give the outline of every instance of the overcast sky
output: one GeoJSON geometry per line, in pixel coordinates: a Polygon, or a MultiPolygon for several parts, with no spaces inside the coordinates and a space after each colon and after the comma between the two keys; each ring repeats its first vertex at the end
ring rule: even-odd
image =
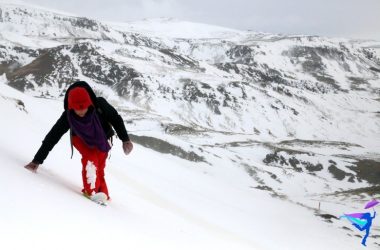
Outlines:
{"type": "Polygon", "coordinates": [[[380,0],[235,0],[231,1],[225,0],[105,0],[23,0],[24,2],[64,11],[80,15],[108,21],[133,21],[146,18],[171,17],[183,20],[217,25],[244,30],[249,30],[273,33],[318,35],[353,38],[374,38],[380,41],[380,0]]]}

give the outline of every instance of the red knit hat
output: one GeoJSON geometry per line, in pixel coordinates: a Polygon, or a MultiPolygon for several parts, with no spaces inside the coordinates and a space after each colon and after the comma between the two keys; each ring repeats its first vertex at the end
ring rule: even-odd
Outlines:
{"type": "Polygon", "coordinates": [[[68,97],[68,107],[69,109],[80,110],[85,109],[92,105],[94,105],[93,104],[89,95],[86,89],[82,87],[76,87],[71,90],[70,91],[68,97]]]}

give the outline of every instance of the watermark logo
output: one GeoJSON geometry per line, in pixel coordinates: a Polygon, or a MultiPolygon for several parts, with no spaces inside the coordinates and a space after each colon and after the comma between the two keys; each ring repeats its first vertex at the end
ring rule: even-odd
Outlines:
{"type": "Polygon", "coordinates": [[[365,231],[365,235],[363,237],[361,244],[365,246],[366,246],[366,241],[369,235],[370,229],[371,228],[373,219],[376,217],[376,212],[373,208],[378,205],[380,202],[376,200],[373,200],[368,202],[364,208],[364,209],[368,209],[372,208],[373,210],[373,215],[369,212],[360,213],[344,214],[345,215],[338,217],[341,218],[339,219],[344,218],[351,222],[354,227],[361,231],[365,231]]]}

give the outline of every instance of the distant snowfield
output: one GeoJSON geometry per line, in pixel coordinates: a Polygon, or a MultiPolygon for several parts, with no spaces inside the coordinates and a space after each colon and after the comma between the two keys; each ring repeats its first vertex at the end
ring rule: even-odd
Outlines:
{"type": "Polygon", "coordinates": [[[67,15],[72,16],[76,16],[72,14],[74,13],[70,13],[60,10],[49,8],[34,4],[29,3],[25,1],[19,0],[0,0],[0,3],[11,5],[23,8],[26,7],[28,7],[40,10],[42,11],[53,12],[57,14],[67,15]]]}
{"type": "Polygon", "coordinates": [[[33,157],[43,138],[63,110],[62,103],[58,101],[32,98],[9,87],[2,81],[0,85],[0,109],[3,118],[0,127],[3,133],[0,148],[0,157],[2,172],[0,176],[0,187],[3,192],[3,197],[0,209],[0,245],[1,249],[155,249],[334,249],[352,249],[359,246],[359,239],[348,237],[345,232],[330,225],[314,216],[312,212],[293,204],[270,197],[267,193],[251,188],[253,181],[245,172],[238,168],[222,164],[216,167],[198,163],[191,163],[173,156],[163,155],[137,145],[130,156],[123,155],[120,142],[116,141],[106,168],[106,177],[112,199],[108,207],[102,207],[86,199],[80,194],[81,186],[81,169],[78,151],[74,153],[74,158],[70,160],[69,138],[66,134],[53,150],[36,175],[23,168],[33,157]],[[24,103],[25,111],[17,104],[19,99],[24,103]]]}
{"type": "Polygon", "coordinates": [[[238,30],[212,25],[207,25],[199,23],[189,22],[178,20],[171,18],[154,18],[152,19],[146,19],[139,21],[120,23],[108,22],[111,26],[126,31],[140,33],[146,35],[154,36],[175,38],[192,39],[228,38],[236,36],[245,34],[245,32],[238,30]]]}

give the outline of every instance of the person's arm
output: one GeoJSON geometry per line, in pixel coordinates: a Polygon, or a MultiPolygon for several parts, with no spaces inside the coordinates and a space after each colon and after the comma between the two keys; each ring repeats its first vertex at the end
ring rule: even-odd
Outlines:
{"type": "Polygon", "coordinates": [[[373,215],[372,219],[374,219],[376,215],[376,211],[374,211],[374,215],[373,215]]]}
{"type": "Polygon", "coordinates": [[[123,143],[122,147],[125,154],[128,155],[133,149],[133,143],[131,142],[124,124],[124,122],[122,118],[114,107],[107,102],[104,98],[98,96],[97,101],[98,99],[98,104],[101,109],[103,113],[105,118],[110,122],[112,126],[115,130],[118,136],[123,143]]]}
{"type": "Polygon", "coordinates": [[[41,146],[34,157],[33,161],[32,162],[36,164],[42,164],[48,155],[49,153],[58,142],[64,134],[68,131],[70,127],[67,119],[67,115],[66,111],[64,111],[53,127],[51,129],[45,137],[41,146]]]}
{"type": "Polygon", "coordinates": [[[107,102],[104,98],[100,97],[97,98],[98,102],[98,105],[101,109],[103,114],[107,121],[109,121],[116,132],[121,141],[125,142],[130,141],[129,137],[122,118],[114,107],[107,102]]]}

